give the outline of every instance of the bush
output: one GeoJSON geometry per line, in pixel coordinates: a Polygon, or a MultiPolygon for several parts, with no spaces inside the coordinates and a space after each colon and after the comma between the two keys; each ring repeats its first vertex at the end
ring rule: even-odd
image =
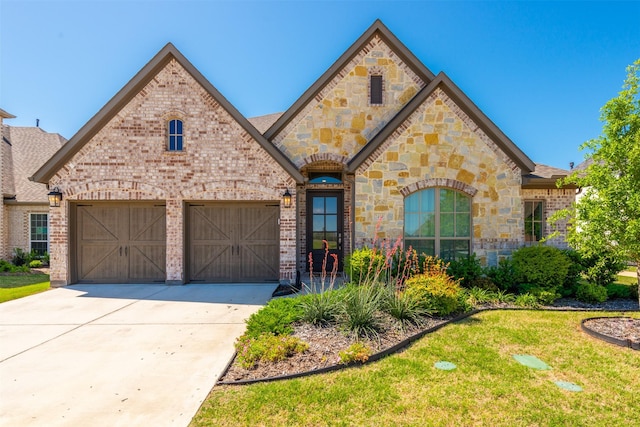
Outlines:
{"type": "Polygon", "coordinates": [[[455,279],[460,281],[460,284],[464,287],[468,289],[475,286],[481,287],[474,283],[483,276],[483,269],[478,258],[476,256],[474,252],[471,256],[466,257],[456,260],[450,262],[446,272],[455,279]]]}
{"type": "Polygon", "coordinates": [[[372,249],[365,247],[354,250],[350,256],[346,257],[345,262],[345,272],[349,273],[351,283],[358,284],[371,279],[372,279],[377,271],[379,272],[384,268],[385,262],[385,257],[379,249],[372,249]]]}
{"type": "Polygon", "coordinates": [[[316,325],[326,325],[335,322],[341,311],[341,301],[338,295],[344,291],[328,290],[310,293],[300,298],[300,305],[302,313],[300,320],[316,325]]]}
{"type": "Polygon", "coordinates": [[[293,331],[291,324],[301,319],[303,313],[300,304],[300,300],[296,298],[280,298],[270,300],[266,306],[251,315],[247,321],[247,329],[245,333],[249,338],[256,338],[266,333],[270,333],[276,335],[290,335],[293,331]]]}
{"type": "Polygon", "coordinates": [[[274,362],[283,360],[297,353],[302,353],[306,351],[309,346],[296,337],[288,336],[278,336],[271,333],[266,333],[255,337],[251,337],[246,334],[242,335],[236,342],[235,346],[237,353],[237,358],[240,365],[246,369],[251,369],[260,361],[274,362]]]}
{"type": "Polygon", "coordinates": [[[370,348],[360,341],[357,341],[351,345],[345,350],[339,352],[339,355],[341,363],[346,364],[357,362],[364,363],[368,360],[372,352],[370,348]]]}
{"type": "Polygon", "coordinates": [[[463,294],[462,289],[457,281],[453,279],[445,273],[439,273],[435,274],[425,274],[414,276],[405,282],[405,292],[417,299],[424,308],[444,316],[451,314],[460,310],[460,299],[463,294]]]}
{"type": "Polygon", "coordinates": [[[33,260],[29,262],[29,268],[38,268],[42,267],[43,264],[42,261],[38,260],[33,260]]]}
{"type": "Polygon", "coordinates": [[[518,287],[521,294],[528,294],[532,295],[536,297],[538,303],[542,305],[551,305],[556,300],[562,296],[554,290],[550,290],[544,289],[536,285],[527,284],[523,284],[518,287]]]}
{"type": "Polygon", "coordinates": [[[528,293],[517,295],[514,301],[514,304],[519,307],[538,308],[540,305],[536,296],[528,293]]]}
{"type": "Polygon", "coordinates": [[[584,260],[582,256],[579,252],[572,249],[565,249],[560,251],[569,259],[570,263],[566,277],[563,283],[562,287],[559,291],[561,295],[567,297],[575,295],[575,291],[581,277],[581,276],[585,269],[584,264],[584,260]]]}
{"type": "Polygon", "coordinates": [[[375,337],[380,326],[380,320],[377,313],[382,307],[384,299],[384,288],[376,285],[352,285],[347,286],[344,297],[342,313],[340,317],[340,323],[343,328],[357,337],[375,337]]]}
{"type": "Polygon", "coordinates": [[[485,269],[485,274],[500,290],[507,291],[514,290],[518,282],[513,261],[509,257],[504,259],[500,260],[497,267],[493,266],[485,269]]]}
{"type": "Polygon", "coordinates": [[[389,286],[386,290],[386,294],[383,304],[383,310],[399,321],[403,327],[408,324],[422,324],[422,318],[431,314],[429,310],[423,307],[418,299],[412,294],[400,291],[396,291],[394,288],[389,286]]]}
{"type": "Polygon", "coordinates": [[[612,283],[617,279],[617,274],[626,267],[626,262],[610,251],[596,254],[591,254],[584,257],[584,263],[586,268],[584,273],[585,277],[588,282],[604,286],[612,283]]]}
{"type": "Polygon", "coordinates": [[[609,299],[615,298],[619,298],[626,299],[632,298],[632,290],[634,285],[628,285],[616,283],[612,283],[605,286],[605,288],[607,291],[607,295],[609,299]]]}
{"type": "Polygon", "coordinates": [[[607,300],[607,289],[603,286],[591,283],[583,283],[578,286],[576,292],[576,299],[583,302],[590,303],[599,303],[603,302],[607,300]]]}
{"type": "Polygon", "coordinates": [[[0,272],[15,273],[28,273],[30,268],[26,265],[17,266],[5,260],[0,259],[0,272]]]}
{"type": "Polygon", "coordinates": [[[32,260],[31,255],[29,252],[27,252],[20,248],[14,248],[14,254],[12,259],[12,263],[16,266],[20,266],[27,265],[32,260]]]}
{"type": "Polygon", "coordinates": [[[516,276],[519,282],[532,284],[544,289],[554,291],[561,288],[567,277],[571,261],[558,249],[554,247],[541,245],[536,245],[521,248],[515,251],[512,256],[516,276]]]}

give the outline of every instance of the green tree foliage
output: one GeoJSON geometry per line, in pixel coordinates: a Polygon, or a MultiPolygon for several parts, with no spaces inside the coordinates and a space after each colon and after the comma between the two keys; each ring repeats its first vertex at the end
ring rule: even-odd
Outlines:
{"type": "Polygon", "coordinates": [[[574,183],[583,189],[584,195],[577,202],[570,214],[568,237],[569,243],[587,256],[609,250],[621,257],[635,261],[640,272],[640,95],[639,91],[640,73],[640,58],[627,68],[627,76],[621,92],[603,106],[601,113],[603,124],[602,135],[583,144],[582,149],[587,151],[586,159],[591,159],[590,165],[583,171],[577,171],[559,183],[574,183]]]}

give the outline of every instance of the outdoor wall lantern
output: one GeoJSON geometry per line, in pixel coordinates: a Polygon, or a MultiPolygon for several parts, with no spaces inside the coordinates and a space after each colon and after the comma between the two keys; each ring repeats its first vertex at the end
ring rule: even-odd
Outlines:
{"type": "Polygon", "coordinates": [[[59,207],[62,199],[62,194],[57,186],[48,193],[48,197],[50,205],[50,207],[59,207]]]}
{"type": "Polygon", "coordinates": [[[288,189],[287,188],[285,192],[283,195],[283,202],[285,207],[290,207],[292,202],[292,196],[288,189]]]}

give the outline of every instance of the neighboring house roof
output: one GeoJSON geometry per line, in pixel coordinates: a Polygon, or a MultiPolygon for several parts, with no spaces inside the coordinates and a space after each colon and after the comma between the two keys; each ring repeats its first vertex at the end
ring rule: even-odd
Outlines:
{"type": "Polygon", "coordinates": [[[279,113],[274,113],[266,115],[254,117],[252,118],[248,118],[248,120],[262,135],[284,114],[281,112],[279,113]]]}
{"type": "Polygon", "coordinates": [[[9,113],[2,109],[0,109],[0,117],[3,118],[7,118],[9,119],[17,117],[9,113]]]}
{"type": "Polygon", "coordinates": [[[37,127],[17,127],[2,125],[3,143],[10,148],[4,147],[4,155],[8,155],[10,160],[2,165],[8,166],[7,170],[3,171],[3,196],[11,199],[18,203],[23,202],[34,203],[32,202],[47,203],[47,188],[42,184],[30,181],[29,177],[49,159],[67,140],[57,133],[49,133],[37,127]]]}
{"type": "Polygon", "coordinates": [[[413,98],[364,148],[349,162],[348,170],[353,172],[402,124],[438,87],[442,90],[480,127],[521,170],[523,174],[533,171],[535,167],[534,162],[511,141],[455,84],[444,72],[440,72],[436,77],[413,98]]]}
{"type": "Polygon", "coordinates": [[[248,133],[298,182],[303,182],[304,178],[290,160],[272,144],[264,138],[260,132],[189,62],[178,50],[173,44],[169,43],[148,62],[106,105],[79,130],[50,160],[34,173],[30,179],[38,182],[47,183],[64,164],[69,160],[132,99],[174,58],[235,120],[248,133]]]}
{"type": "MultiPolygon", "coordinates": [[[[523,176],[523,181],[522,188],[558,188],[556,184],[558,180],[571,174],[570,171],[542,164],[535,163],[535,169],[530,173],[523,176]]],[[[577,188],[575,185],[572,184],[561,187],[564,188],[577,188]]]]}
{"type": "Polygon", "coordinates": [[[378,18],[374,23],[365,33],[352,44],[341,57],[290,107],[265,133],[265,137],[270,140],[281,132],[287,125],[292,120],[304,109],[306,105],[313,101],[320,91],[335,78],[353,58],[362,51],[372,38],[377,35],[387,44],[400,59],[411,68],[414,73],[427,84],[436,76],[425,66],[418,59],[378,18]]]}
{"type": "Polygon", "coordinates": [[[586,160],[577,165],[573,170],[580,171],[586,170],[594,161],[593,158],[590,158],[586,160]]]}

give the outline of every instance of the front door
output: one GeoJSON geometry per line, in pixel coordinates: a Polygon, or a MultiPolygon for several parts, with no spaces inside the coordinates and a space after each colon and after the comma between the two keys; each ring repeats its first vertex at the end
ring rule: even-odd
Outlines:
{"type": "MultiPolygon", "coordinates": [[[[321,272],[326,258],[326,268],[327,273],[332,272],[334,261],[333,253],[338,258],[338,271],[342,271],[343,244],[343,191],[330,191],[314,192],[308,191],[307,196],[307,254],[311,254],[313,267],[313,271],[321,272]]],[[[307,262],[307,270],[309,267],[309,262],[307,262]]]]}

